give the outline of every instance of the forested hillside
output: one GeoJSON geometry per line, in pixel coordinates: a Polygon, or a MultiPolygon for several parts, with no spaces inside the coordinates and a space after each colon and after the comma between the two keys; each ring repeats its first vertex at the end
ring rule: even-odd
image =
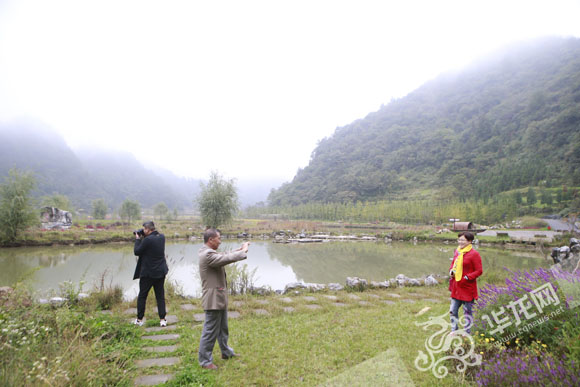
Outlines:
{"type": "Polygon", "coordinates": [[[502,191],[541,184],[546,187],[564,184],[575,186],[580,185],[580,39],[551,38],[524,43],[506,48],[458,73],[442,75],[401,99],[392,102],[364,118],[337,129],[331,137],[323,139],[313,151],[309,165],[298,172],[295,178],[270,194],[269,203],[274,206],[302,204],[312,202],[352,202],[362,200],[380,200],[403,196],[410,192],[424,189],[435,190],[439,197],[453,199],[487,199],[502,191]]]}

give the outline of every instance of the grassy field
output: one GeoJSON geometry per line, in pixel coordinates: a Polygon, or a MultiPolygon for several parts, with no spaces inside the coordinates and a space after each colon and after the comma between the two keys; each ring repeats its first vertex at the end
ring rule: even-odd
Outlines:
{"type": "MultiPolygon", "coordinates": [[[[455,360],[446,360],[440,363],[450,371],[444,378],[436,377],[432,369],[421,370],[415,364],[428,368],[430,361],[416,363],[420,352],[428,353],[427,340],[433,335],[436,344],[443,334],[434,336],[442,326],[435,324],[428,327],[417,325],[437,318],[448,322],[449,293],[445,284],[429,287],[410,287],[382,289],[369,289],[363,292],[335,291],[292,293],[285,295],[239,295],[230,297],[230,344],[241,357],[227,360],[221,360],[218,345],[214,351],[214,361],[219,367],[218,372],[201,369],[196,360],[202,325],[197,316],[204,315],[200,300],[181,296],[178,288],[170,283],[166,285],[168,313],[177,317],[176,329],[156,332],[151,334],[177,333],[181,337],[162,343],[178,347],[173,353],[152,353],[145,351],[145,347],[160,344],[143,337],[145,329],[129,324],[134,315],[135,301],[123,302],[121,289],[102,289],[86,299],[57,307],[35,303],[22,283],[12,292],[0,291],[0,385],[49,385],[53,386],[86,385],[93,386],[109,385],[132,386],[136,378],[148,374],[171,373],[175,376],[166,386],[288,386],[415,385],[420,386],[475,385],[479,366],[467,367],[466,373],[454,370],[462,363],[455,360]],[[137,368],[136,361],[150,357],[179,357],[179,363],[168,367],[137,368]],[[105,308],[111,311],[106,314],[100,310],[105,308]]],[[[532,359],[552,356],[546,350],[564,351],[578,358],[578,350],[573,346],[574,338],[579,332],[572,312],[565,318],[573,322],[558,321],[543,326],[563,332],[565,340],[559,339],[550,345],[550,335],[541,331],[532,339],[522,336],[521,340],[532,359]]],[[[471,350],[488,360],[507,352],[494,346],[493,337],[475,331],[473,344],[457,336],[465,350],[471,350]]],[[[148,298],[145,327],[154,327],[158,325],[154,295],[148,298]]],[[[486,273],[479,282],[481,289],[487,283],[499,285],[506,279],[505,273],[486,273]]],[[[568,364],[565,377],[571,378],[576,366],[568,364]]],[[[452,353],[449,349],[434,355],[434,361],[452,353]]],[[[517,340],[510,345],[520,346],[517,340]]]]}
{"type": "MultiPolygon", "coordinates": [[[[446,313],[448,293],[444,286],[430,288],[407,288],[350,293],[345,291],[284,296],[237,296],[230,299],[230,310],[239,312],[241,317],[230,320],[230,344],[242,357],[226,361],[221,359],[216,345],[214,356],[220,369],[216,372],[205,371],[197,365],[197,351],[202,325],[194,319],[194,314],[203,313],[199,300],[183,298],[169,291],[168,313],[178,315],[177,332],[181,338],[163,345],[177,344],[180,363],[167,371],[176,373],[176,377],[169,385],[316,385],[357,379],[362,385],[387,375],[392,380],[419,385],[448,385],[461,383],[461,374],[454,374],[440,380],[430,372],[421,372],[413,365],[419,350],[425,351],[425,340],[434,332],[424,331],[414,323],[446,313]],[[184,304],[192,304],[195,310],[185,311],[180,308],[184,304]],[[256,309],[266,310],[267,314],[256,314],[256,309]],[[284,311],[291,306],[295,311],[284,311]]],[[[94,299],[79,304],[57,308],[33,304],[24,310],[5,298],[0,311],[1,322],[11,333],[2,332],[2,345],[0,385],[131,385],[137,376],[148,373],[158,373],[158,369],[137,369],[134,365],[135,359],[154,356],[141,348],[152,343],[140,338],[143,329],[129,325],[130,317],[123,312],[135,303],[118,303],[112,309],[113,315],[106,315],[97,310],[94,299]],[[42,340],[36,340],[35,333],[41,332],[42,340]]],[[[154,299],[150,296],[146,316],[148,326],[158,325],[154,299]]]]}

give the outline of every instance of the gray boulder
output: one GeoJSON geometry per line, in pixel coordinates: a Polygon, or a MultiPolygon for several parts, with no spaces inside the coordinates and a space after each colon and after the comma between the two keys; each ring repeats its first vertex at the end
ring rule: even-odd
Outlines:
{"type": "Polygon", "coordinates": [[[339,291],[344,289],[344,288],[341,284],[337,283],[332,283],[328,284],[328,290],[339,291]]]}
{"type": "Polygon", "coordinates": [[[307,287],[304,283],[298,282],[293,282],[295,283],[290,283],[286,285],[283,293],[285,294],[292,291],[296,291],[299,289],[307,289],[307,287]]]}
{"type": "Polygon", "coordinates": [[[378,281],[371,281],[370,283],[370,287],[375,288],[389,288],[390,286],[390,282],[388,281],[376,282],[378,281]]]}
{"type": "Polygon", "coordinates": [[[425,284],[425,286],[433,286],[438,285],[438,283],[437,279],[435,279],[433,275],[430,275],[426,277],[424,282],[425,284]]]}
{"type": "Polygon", "coordinates": [[[362,279],[357,277],[347,277],[346,280],[346,287],[352,288],[356,288],[360,290],[363,290],[368,287],[368,283],[366,279],[362,279]]]}
{"type": "Polygon", "coordinates": [[[49,301],[51,305],[58,306],[63,305],[67,300],[66,298],[60,297],[51,297],[49,301]]]}
{"type": "Polygon", "coordinates": [[[252,287],[249,289],[249,293],[257,295],[263,295],[261,296],[273,294],[272,293],[272,289],[267,286],[263,286],[259,287],[252,287]]]}
{"type": "Polygon", "coordinates": [[[402,287],[406,286],[410,280],[411,279],[403,274],[400,274],[396,276],[395,279],[397,286],[402,287]]]}
{"type": "Polygon", "coordinates": [[[307,283],[305,284],[308,290],[312,292],[322,291],[322,290],[326,289],[326,285],[324,284],[311,283],[307,283]]]}
{"type": "Polygon", "coordinates": [[[417,279],[410,278],[407,282],[407,286],[422,286],[422,283],[417,279]]]}

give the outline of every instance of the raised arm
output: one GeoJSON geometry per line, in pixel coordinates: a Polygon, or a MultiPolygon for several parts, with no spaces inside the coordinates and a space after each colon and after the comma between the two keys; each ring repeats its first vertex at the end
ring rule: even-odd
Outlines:
{"type": "Polygon", "coordinates": [[[147,244],[148,246],[149,240],[146,238],[142,239],[137,239],[135,240],[134,251],[134,255],[137,256],[141,256],[146,249],[147,244]]]}
{"type": "Polygon", "coordinates": [[[208,266],[213,267],[217,267],[224,266],[228,264],[242,260],[247,258],[247,252],[242,250],[235,251],[230,253],[218,253],[213,250],[208,250],[206,253],[206,259],[208,266]]]}

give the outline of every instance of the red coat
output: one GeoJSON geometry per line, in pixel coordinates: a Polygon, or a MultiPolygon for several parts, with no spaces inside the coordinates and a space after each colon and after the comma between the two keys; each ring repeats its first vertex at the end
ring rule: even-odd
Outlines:
{"type": "MultiPolygon", "coordinates": [[[[478,299],[477,282],[477,278],[483,273],[481,257],[479,253],[474,249],[473,249],[463,255],[463,277],[468,276],[469,280],[463,278],[459,281],[455,280],[454,275],[450,280],[449,289],[451,292],[451,297],[463,301],[472,301],[478,299]]],[[[449,270],[451,270],[459,254],[456,249],[454,256],[454,258],[449,270]]]]}

